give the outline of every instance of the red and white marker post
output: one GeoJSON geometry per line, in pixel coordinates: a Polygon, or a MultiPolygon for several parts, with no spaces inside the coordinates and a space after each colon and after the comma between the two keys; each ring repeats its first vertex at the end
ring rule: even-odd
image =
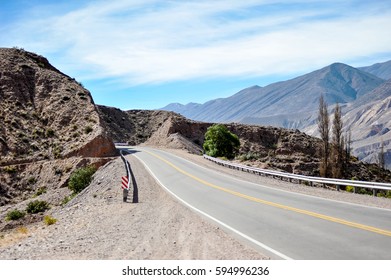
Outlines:
{"type": "Polygon", "coordinates": [[[122,179],[122,189],[126,189],[129,190],[129,183],[128,178],[127,176],[123,176],[122,179]]]}

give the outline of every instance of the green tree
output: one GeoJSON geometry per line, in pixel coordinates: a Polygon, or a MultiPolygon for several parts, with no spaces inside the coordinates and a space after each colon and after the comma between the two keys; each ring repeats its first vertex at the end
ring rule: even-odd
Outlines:
{"type": "Polygon", "coordinates": [[[210,156],[217,157],[222,157],[233,158],[237,152],[240,146],[240,142],[238,136],[228,130],[227,127],[221,124],[214,124],[208,128],[205,134],[205,140],[203,146],[206,154],[210,156]]]}

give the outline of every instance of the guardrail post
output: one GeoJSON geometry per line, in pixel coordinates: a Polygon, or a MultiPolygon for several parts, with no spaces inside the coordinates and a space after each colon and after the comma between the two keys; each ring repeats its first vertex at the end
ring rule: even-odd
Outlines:
{"type": "Polygon", "coordinates": [[[373,196],[377,196],[377,189],[373,189],[373,196]]]}
{"type": "Polygon", "coordinates": [[[129,168],[128,164],[129,164],[125,158],[122,153],[122,151],[120,151],[121,158],[124,163],[126,172],[127,184],[127,186],[125,187],[123,187],[123,202],[126,202],[127,200],[128,195],[129,191],[130,179],[129,173],[129,168]]]}

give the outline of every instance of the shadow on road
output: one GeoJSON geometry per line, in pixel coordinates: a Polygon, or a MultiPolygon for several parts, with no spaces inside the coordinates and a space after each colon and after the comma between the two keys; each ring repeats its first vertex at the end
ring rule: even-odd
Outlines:
{"type": "Polygon", "coordinates": [[[127,155],[134,154],[139,152],[141,151],[135,150],[137,149],[127,148],[118,148],[117,146],[117,150],[119,150],[121,154],[122,153],[123,155],[127,155]]]}

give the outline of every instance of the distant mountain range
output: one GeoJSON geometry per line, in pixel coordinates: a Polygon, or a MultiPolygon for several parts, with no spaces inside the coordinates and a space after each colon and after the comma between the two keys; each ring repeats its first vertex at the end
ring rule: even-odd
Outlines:
{"type": "Polygon", "coordinates": [[[335,63],[323,68],[290,80],[274,83],[264,87],[254,86],[244,89],[229,97],[212,100],[203,104],[191,103],[184,105],[176,103],[168,105],[161,109],[179,113],[190,119],[209,122],[221,122],[225,123],[234,122],[249,124],[269,125],[287,128],[298,129],[312,135],[317,135],[316,122],[319,98],[322,93],[326,101],[330,105],[330,113],[337,102],[343,107],[343,120],[346,128],[352,131],[354,153],[364,160],[371,162],[376,161],[376,156],[383,140],[386,152],[386,162],[391,166],[391,118],[389,106],[391,102],[391,81],[386,81],[391,79],[391,61],[379,63],[370,66],[357,68],[341,63],[335,63]]]}
{"type": "Polygon", "coordinates": [[[363,67],[357,68],[365,72],[371,73],[372,74],[383,79],[387,80],[391,78],[391,60],[383,63],[377,63],[373,65],[365,67],[363,67]]]}

